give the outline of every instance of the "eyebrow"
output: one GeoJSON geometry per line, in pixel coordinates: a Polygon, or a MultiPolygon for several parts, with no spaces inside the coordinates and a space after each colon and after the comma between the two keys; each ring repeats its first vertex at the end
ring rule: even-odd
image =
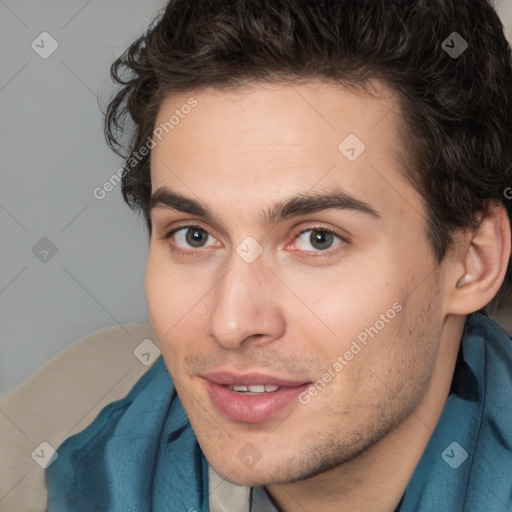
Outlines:
{"type": "MultiPolygon", "coordinates": [[[[291,217],[308,214],[330,209],[348,210],[378,219],[382,216],[368,204],[338,189],[334,189],[323,193],[305,193],[297,195],[278,203],[260,213],[260,222],[264,225],[270,225],[291,217]]],[[[217,217],[209,207],[197,200],[183,196],[165,186],[161,186],[150,197],[149,208],[150,213],[155,209],[171,209],[203,218],[213,222],[217,217]]]]}

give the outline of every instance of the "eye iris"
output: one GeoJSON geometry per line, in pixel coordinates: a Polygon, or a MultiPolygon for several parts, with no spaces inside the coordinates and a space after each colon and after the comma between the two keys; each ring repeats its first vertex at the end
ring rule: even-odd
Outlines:
{"type": "Polygon", "coordinates": [[[318,249],[324,249],[329,248],[333,241],[333,234],[325,231],[313,230],[310,236],[310,241],[313,246],[318,249]]]}
{"type": "Polygon", "coordinates": [[[189,228],[186,233],[186,242],[194,247],[198,247],[202,246],[206,239],[205,235],[205,231],[195,228],[189,228]]]}

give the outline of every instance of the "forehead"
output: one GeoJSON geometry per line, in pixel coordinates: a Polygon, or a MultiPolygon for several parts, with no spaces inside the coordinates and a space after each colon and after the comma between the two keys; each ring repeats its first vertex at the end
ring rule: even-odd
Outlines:
{"type": "Polygon", "coordinates": [[[202,143],[228,137],[233,143],[240,142],[270,145],[291,145],[296,142],[303,144],[308,140],[312,146],[325,139],[328,132],[335,141],[345,134],[353,133],[362,137],[367,136],[368,144],[373,142],[372,131],[382,124],[381,130],[376,129],[377,139],[386,133],[391,141],[393,135],[399,119],[396,93],[381,82],[368,82],[364,89],[317,81],[302,84],[288,84],[260,82],[247,84],[234,89],[221,90],[206,88],[185,93],[170,94],[161,104],[155,126],[162,128],[162,136],[177,145],[193,130],[202,143]],[[196,106],[192,109],[188,106],[193,98],[196,106]],[[172,133],[173,137],[165,137],[172,133]]]}
{"type": "Polygon", "coordinates": [[[207,196],[219,205],[227,195],[234,201],[239,197],[241,206],[246,207],[261,200],[260,192],[270,199],[285,189],[290,192],[303,193],[316,187],[325,187],[335,183],[348,193],[361,199],[374,198],[386,208],[390,195],[395,202],[405,195],[408,203],[418,200],[417,194],[403,177],[399,156],[403,149],[398,130],[400,119],[396,94],[382,83],[374,82],[368,85],[371,92],[320,82],[310,82],[303,84],[282,84],[256,83],[234,90],[219,90],[208,88],[168,96],[159,109],[155,128],[161,131],[151,155],[152,190],[166,185],[187,195],[207,196]],[[379,186],[383,197],[377,198],[379,186]]]}

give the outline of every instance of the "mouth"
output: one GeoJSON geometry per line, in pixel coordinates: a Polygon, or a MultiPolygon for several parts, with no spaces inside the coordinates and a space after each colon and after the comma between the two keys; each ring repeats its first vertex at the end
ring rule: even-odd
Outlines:
{"type": "Polygon", "coordinates": [[[247,423],[261,423],[269,419],[285,409],[292,408],[294,403],[298,404],[297,396],[310,386],[311,382],[300,381],[259,374],[238,374],[227,372],[216,372],[203,375],[205,382],[207,393],[214,407],[225,417],[232,421],[247,423]]]}
{"type": "Polygon", "coordinates": [[[269,385],[250,385],[248,386],[236,385],[233,386],[226,386],[228,390],[234,391],[238,393],[242,393],[245,395],[259,395],[262,393],[271,393],[283,388],[279,386],[269,385]]]}

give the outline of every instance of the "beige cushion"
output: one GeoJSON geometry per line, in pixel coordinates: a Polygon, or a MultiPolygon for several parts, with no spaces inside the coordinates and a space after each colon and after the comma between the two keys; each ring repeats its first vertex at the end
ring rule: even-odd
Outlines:
{"type": "MultiPolygon", "coordinates": [[[[0,512],[46,512],[47,499],[43,468],[37,463],[44,464],[48,459],[52,450],[45,443],[56,449],[68,437],[82,430],[93,421],[104,406],[125,396],[150,367],[159,353],[158,341],[150,324],[133,324],[104,329],[83,338],[61,352],[12,392],[0,398],[0,512]]],[[[512,305],[510,300],[494,317],[510,335],[512,331],[512,305]]]]}
{"type": "Polygon", "coordinates": [[[127,395],[133,386],[151,366],[159,354],[158,342],[150,324],[142,323],[107,328],[85,337],[63,350],[12,392],[0,398],[0,512],[46,512],[47,498],[43,467],[50,458],[52,448],[56,450],[66,438],[82,430],[93,421],[104,406],[127,395]]]}

